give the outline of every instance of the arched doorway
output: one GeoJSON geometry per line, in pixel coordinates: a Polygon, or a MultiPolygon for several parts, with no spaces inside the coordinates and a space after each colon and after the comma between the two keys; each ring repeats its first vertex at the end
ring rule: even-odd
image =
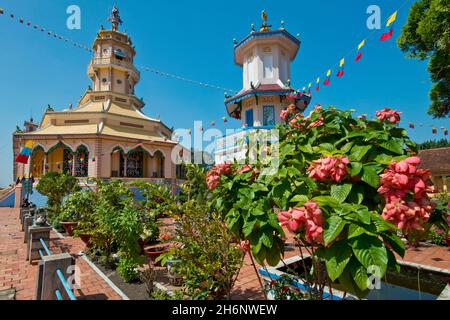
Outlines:
{"type": "Polygon", "coordinates": [[[112,152],[111,155],[111,177],[124,177],[124,171],[125,157],[123,149],[119,147],[115,147],[112,152]]]}
{"type": "Polygon", "coordinates": [[[44,175],[44,171],[45,153],[44,149],[40,146],[37,146],[37,147],[33,149],[31,156],[31,172],[32,176],[36,178],[40,178],[44,175]]]}
{"type": "Polygon", "coordinates": [[[73,161],[73,155],[72,151],[69,147],[64,144],[60,142],[48,151],[48,172],[58,172],[63,173],[68,175],[72,175],[73,161]]]}
{"type": "Polygon", "coordinates": [[[75,156],[74,160],[75,162],[74,166],[75,172],[74,176],[77,177],[88,177],[89,152],[86,146],[82,145],[80,145],[77,149],[75,153],[75,156]]]}
{"type": "Polygon", "coordinates": [[[163,178],[165,177],[164,168],[164,162],[165,158],[162,152],[158,150],[158,151],[155,152],[153,158],[153,168],[152,177],[155,178],[163,178]]]}
{"type": "Polygon", "coordinates": [[[145,151],[140,147],[138,147],[127,154],[126,176],[132,178],[143,178],[144,176],[144,157],[145,151]]]}

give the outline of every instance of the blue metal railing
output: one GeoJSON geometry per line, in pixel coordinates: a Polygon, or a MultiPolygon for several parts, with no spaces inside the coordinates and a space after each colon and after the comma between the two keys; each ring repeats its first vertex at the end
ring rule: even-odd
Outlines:
{"type": "Polygon", "coordinates": [[[40,240],[39,238],[40,242],[42,245],[47,255],[50,256],[52,255],[51,251],[49,250],[45,242],[41,237],[40,240]]]}
{"type": "MultiPolygon", "coordinates": [[[[68,284],[66,279],[64,276],[63,272],[59,269],[58,270],[57,268],[56,273],[65,291],[69,297],[69,299],[74,301],[77,300],[77,299],[72,290],[68,284]]],[[[41,258],[41,259],[46,255],[51,257],[52,253],[49,249],[45,242],[41,237],[39,240],[44,249],[45,253],[40,249],[38,251],[41,258]]],[[[59,290],[55,290],[55,294],[57,298],[57,300],[63,300],[62,294],[59,290]]]]}
{"type": "Polygon", "coordinates": [[[55,290],[55,294],[58,300],[61,301],[63,300],[63,298],[59,290],[55,290]]]}
{"type": "Polygon", "coordinates": [[[56,272],[64,288],[70,299],[71,300],[77,300],[77,299],[74,294],[72,290],[67,283],[67,282],[61,270],[59,268],[56,272]]]}

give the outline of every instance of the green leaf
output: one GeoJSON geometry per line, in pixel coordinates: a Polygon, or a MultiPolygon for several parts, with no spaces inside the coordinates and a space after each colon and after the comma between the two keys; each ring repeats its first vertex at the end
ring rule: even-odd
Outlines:
{"type": "Polygon", "coordinates": [[[350,151],[354,143],[355,142],[349,142],[347,143],[340,149],[342,153],[346,153],[350,151]]]}
{"type": "Polygon", "coordinates": [[[247,221],[245,222],[242,230],[244,234],[244,237],[247,237],[253,232],[255,224],[257,220],[252,220],[254,221],[247,221]]]}
{"type": "Polygon", "coordinates": [[[358,162],[351,162],[350,165],[350,174],[353,178],[353,176],[357,176],[361,171],[363,166],[362,163],[358,162]]]}
{"type": "Polygon", "coordinates": [[[352,256],[352,252],[351,248],[347,245],[346,241],[339,241],[334,244],[330,248],[326,249],[325,262],[328,274],[331,280],[334,281],[341,275],[352,256]]]}
{"type": "Polygon", "coordinates": [[[299,144],[298,149],[301,151],[308,154],[313,154],[314,152],[312,146],[309,144],[305,144],[307,145],[300,145],[299,144]]]}
{"type": "Polygon", "coordinates": [[[364,267],[368,268],[371,266],[376,266],[380,268],[380,272],[381,276],[384,276],[387,267],[388,259],[387,252],[382,241],[375,237],[364,234],[356,238],[352,238],[351,240],[353,251],[356,257],[361,263],[364,267]]]}
{"type": "Polygon", "coordinates": [[[308,202],[309,199],[308,198],[306,195],[296,195],[292,198],[291,198],[290,202],[292,203],[296,202],[295,203],[305,204],[304,203],[308,202]]]}
{"type": "Polygon", "coordinates": [[[358,216],[359,221],[367,225],[370,224],[371,220],[371,216],[370,212],[366,209],[362,210],[358,210],[357,216],[358,216]]]}
{"type": "Polygon", "coordinates": [[[273,243],[273,236],[269,235],[265,232],[264,231],[261,235],[260,240],[263,244],[265,246],[268,248],[271,248],[273,243]]]}
{"type": "Polygon", "coordinates": [[[331,196],[335,199],[340,203],[342,203],[346,200],[352,189],[352,184],[344,184],[340,185],[333,185],[331,188],[331,193],[330,191],[331,196]]]}
{"type": "Polygon", "coordinates": [[[363,146],[354,146],[351,151],[350,157],[349,157],[351,161],[361,161],[361,160],[373,146],[371,145],[367,145],[363,146]]]}
{"type": "Polygon", "coordinates": [[[365,229],[355,224],[351,224],[349,228],[348,235],[348,239],[354,238],[359,236],[360,235],[365,233],[365,229]]]}
{"type": "Polygon", "coordinates": [[[335,207],[339,205],[339,203],[337,200],[330,196],[319,196],[312,199],[316,202],[321,206],[326,206],[335,207]]]}
{"type": "Polygon", "coordinates": [[[365,182],[371,186],[375,188],[378,188],[380,178],[377,172],[377,169],[373,167],[367,166],[363,166],[363,173],[361,177],[361,180],[365,182]]]}
{"type": "Polygon", "coordinates": [[[332,152],[336,150],[334,146],[330,143],[323,143],[319,145],[320,148],[329,152],[332,152]]]}
{"type": "Polygon", "coordinates": [[[368,280],[367,269],[362,265],[356,259],[352,259],[349,265],[350,271],[354,281],[358,287],[362,291],[363,291],[367,290],[368,280]]]}
{"type": "Polygon", "coordinates": [[[382,232],[382,236],[385,241],[389,244],[392,249],[393,250],[403,258],[405,254],[405,246],[403,242],[397,235],[392,232],[386,231],[387,232],[382,232]]]}
{"type": "Polygon", "coordinates": [[[323,238],[325,243],[325,246],[327,246],[339,236],[347,222],[345,221],[340,217],[336,215],[332,215],[327,221],[325,229],[323,234],[323,238]]]}
{"type": "Polygon", "coordinates": [[[363,298],[369,293],[369,290],[360,290],[359,286],[356,283],[351,272],[351,270],[348,266],[341,275],[338,280],[339,280],[340,285],[344,287],[344,291],[347,291],[354,294],[358,297],[362,299],[363,298]]]}
{"type": "Polygon", "coordinates": [[[402,143],[401,143],[396,139],[390,139],[380,144],[380,146],[384,148],[385,149],[397,154],[402,155],[404,152],[402,143]]]}

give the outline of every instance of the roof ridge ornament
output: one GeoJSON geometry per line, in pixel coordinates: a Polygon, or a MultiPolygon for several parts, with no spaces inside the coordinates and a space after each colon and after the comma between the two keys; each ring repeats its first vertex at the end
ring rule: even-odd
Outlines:
{"type": "Polygon", "coordinates": [[[260,32],[268,32],[272,26],[267,23],[268,17],[268,16],[265,10],[263,10],[261,14],[261,15],[263,22],[263,23],[260,29],[260,32]]]}
{"type": "Polygon", "coordinates": [[[118,31],[118,29],[119,25],[123,23],[123,22],[120,17],[120,13],[118,8],[114,4],[112,11],[111,10],[111,15],[108,19],[112,24],[112,30],[114,31],[118,31]]]}

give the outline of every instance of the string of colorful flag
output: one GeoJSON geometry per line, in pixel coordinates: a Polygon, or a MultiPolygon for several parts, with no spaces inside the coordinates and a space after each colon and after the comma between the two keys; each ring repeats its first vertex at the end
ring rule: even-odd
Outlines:
{"type": "MultiPolygon", "coordinates": [[[[94,50],[84,45],[69,38],[65,37],[38,24],[35,24],[22,18],[18,18],[14,13],[8,12],[4,9],[0,7],[0,15],[8,15],[12,19],[16,19],[19,23],[42,33],[44,33],[53,38],[72,45],[73,47],[78,48],[90,53],[94,53],[94,50]]],[[[146,72],[149,72],[162,77],[167,77],[182,81],[192,83],[207,88],[217,89],[226,92],[236,92],[238,91],[187,78],[174,74],[161,71],[149,66],[143,66],[137,65],[138,68],[146,72]]],[[[394,30],[394,24],[396,20],[399,9],[398,9],[389,17],[386,23],[386,31],[380,36],[380,41],[387,41],[393,36],[394,30]]],[[[346,57],[354,51],[353,49],[339,61],[338,68],[336,75],[339,79],[344,76],[345,70],[346,57]]],[[[366,42],[375,32],[372,33],[372,34],[358,44],[356,51],[355,63],[361,60],[363,53],[362,48],[365,46],[366,42]]],[[[296,90],[288,96],[290,98],[296,98],[296,95],[302,95],[306,93],[311,94],[312,86],[312,81],[306,86],[301,89],[303,90],[296,90]]],[[[323,84],[324,86],[328,86],[331,84],[332,68],[327,70],[323,84]]],[[[226,116],[222,116],[219,121],[213,120],[208,123],[214,128],[219,122],[228,123],[230,118],[226,116]]],[[[321,77],[319,76],[315,81],[316,84],[315,91],[320,91],[321,77]]],[[[432,124],[432,133],[437,135],[438,129],[432,124]]],[[[448,131],[446,128],[440,127],[446,137],[448,135],[448,131]]],[[[415,124],[413,123],[409,123],[409,128],[414,130],[415,124]]],[[[401,7],[402,7],[410,0],[406,0],[401,7]]],[[[204,132],[203,126],[199,131],[204,132]]],[[[188,133],[191,134],[191,129],[188,129],[188,133]]]]}
{"type": "MultiPolygon", "coordinates": [[[[32,22],[24,19],[11,12],[7,12],[6,9],[0,8],[0,16],[3,15],[8,16],[12,19],[17,20],[21,24],[35,30],[47,35],[57,40],[59,40],[90,53],[94,53],[94,50],[85,45],[75,41],[69,38],[59,34],[39,24],[32,23],[32,22]]],[[[191,79],[185,77],[170,73],[158,70],[152,67],[148,66],[141,66],[137,65],[138,68],[146,72],[149,72],[162,77],[166,77],[198,85],[203,87],[208,88],[219,90],[223,92],[238,92],[235,90],[219,86],[204,82],[191,79]]]]}
{"type": "MultiPolygon", "coordinates": [[[[339,78],[343,77],[345,73],[345,68],[346,60],[350,54],[353,54],[356,50],[356,55],[354,59],[355,63],[359,62],[363,56],[363,49],[367,41],[374,36],[377,30],[375,30],[358,44],[355,48],[353,48],[345,55],[339,61],[338,65],[334,65],[333,67],[328,69],[325,74],[323,83],[320,78],[324,75],[323,74],[318,76],[314,81],[305,86],[301,89],[295,90],[290,96],[290,98],[296,98],[305,94],[311,95],[313,88],[313,82],[316,84],[314,89],[316,92],[320,90],[322,84],[325,86],[329,86],[331,83],[331,78],[333,73],[332,69],[338,66],[336,74],[336,77],[339,78]]],[[[394,31],[394,27],[398,12],[409,0],[406,0],[400,7],[390,15],[386,22],[385,30],[384,31],[379,39],[381,42],[387,41],[393,37],[394,31]]]]}

